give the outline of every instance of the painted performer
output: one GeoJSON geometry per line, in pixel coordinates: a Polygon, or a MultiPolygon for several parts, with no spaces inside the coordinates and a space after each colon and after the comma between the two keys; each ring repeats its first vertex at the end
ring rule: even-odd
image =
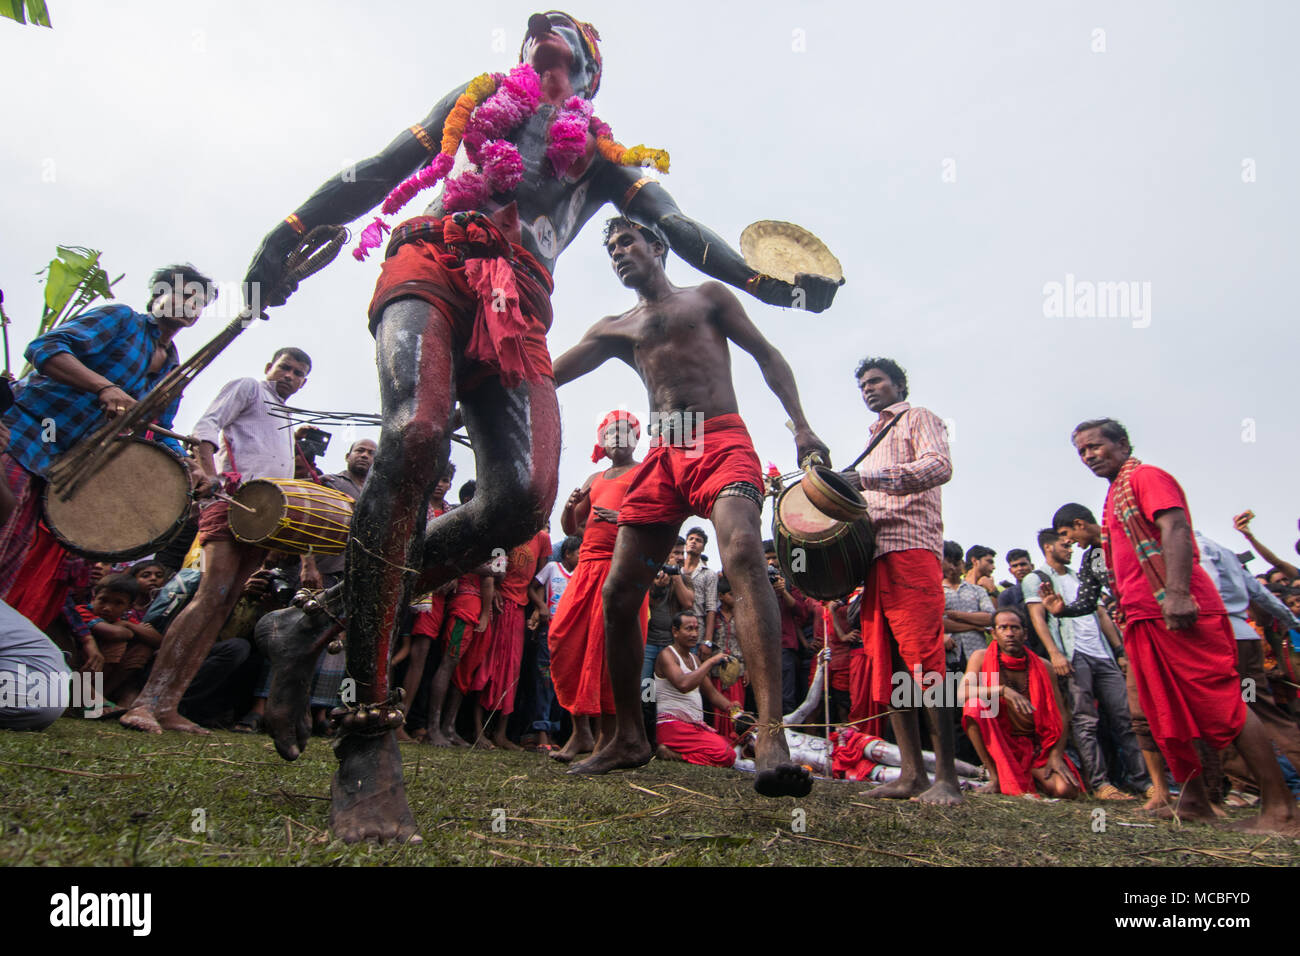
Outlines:
{"type": "MultiPolygon", "coordinates": [[[[566,745],[553,756],[566,764],[582,753],[598,750],[614,736],[615,705],[606,664],[605,622],[602,606],[602,591],[611,567],[618,530],[619,510],[639,463],[633,456],[641,433],[639,421],[630,413],[616,410],[609,413],[599,424],[592,461],[608,457],[612,466],[589,476],[584,485],[571,494],[561,518],[564,532],[583,535],[577,570],[565,590],[549,629],[550,668],[558,702],[573,717],[574,731],[566,745]]],[[[643,602],[639,615],[639,631],[644,638],[648,621],[648,604],[643,602]]]]}
{"type": "Polygon", "coordinates": [[[1200,563],[1185,495],[1173,475],[1135,459],[1125,427],[1110,418],[1083,422],[1073,430],[1072,440],[1084,466],[1110,483],[1102,515],[1102,541],[1108,574],[1125,620],[1123,640],[1150,732],[1182,790],[1177,805],[1165,808],[1163,815],[1211,821],[1214,817],[1195,740],[1217,750],[1233,743],[1261,788],[1261,813],[1247,828],[1292,836],[1300,834],[1292,801],[1262,723],[1245,705],[1237,669],[1237,646],[1223,601],[1200,563]]]}
{"type": "MultiPolygon", "coordinates": [[[[389,699],[385,665],[399,609],[416,584],[427,590],[480,564],[494,549],[524,543],[551,511],[557,483],[560,425],[546,335],[551,322],[551,277],[557,257],[606,202],[660,227],[674,250],[700,270],[772,304],[822,311],[831,304],[838,284],[824,278],[796,276],[797,286],[756,272],[715,233],[683,215],[665,189],[636,170],[643,164],[667,170],[667,154],[642,147],[623,148],[591,110],[603,69],[596,29],[561,12],[530,16],[519,64],[506,75],[484,74],[458,87],[378,154],[326,183],[267,236],[246,278],[271,290],[298,235],[321,223],[349,223],[383,200],[385,214],[397,213],[419,190],[447,178],[444,190],[426,212],[394,229],[369,315],[377,346],[383,419],[379,456],[354,514],[345,602],[331,598],[321,612],[282,615],[267,626],[272,663],[295,674],[304,667],[330,618],[346,608],[349,669],[358,682],[360,709],[340,720],[331,826],[343,840],[411,839],[417,830],[406,803],[396,740],[387,725],[401,712],[389,699]],[[474,448],[481,483],[472,502],[423,528],[427,490],[446,462],[453,409],[458,399],[474,448]],[[474,167],[448,178],[461,145],[474,167]]],[[[270,726],[281,755],[294,760],[306,742],[291,727],[270,726]]],[[[388,225],[380,219],[366,228],[358,254],[378,246],[388,225]]]]}
{"type": "Polygon", "coordinates": [[[987,649],[976,650],[970,657],[958,697],[963,705],[963,726],[990,778],[979,792],[1015,795],[1039,793],[1052,798],[1075,799],[1085,792],[1081,776],[1065,754],[1069,719],[1050,664],[1025,649],[1026,631],[1018,608],[999,608],[994,615],[994,640],[987,649]]]}
{"type": "Polygon", "coordinates": [[[570,772],[595,773],[642,765],[652,757],[640,710],[639,678],[643,630],[638,630],[638,612],[649,586],[669,554],[683,520],[693,513],[711,519],[717,531],[722,562],[735,595],[737,627],[762,727],[756,747],[756,791],[771,796],[807,794],[812,784],[806,770],[790,761],[781,722],[780,613],[768,578],[760,528],[764,476],[741,416],[730,373],[730,342],[751,353],[795,426],[796,452],[801,461],[816,451],[827,461],[830,453],[806,421],[789,364],[752,323],[733,294],[718,282],[680,289],[670,283],[663,269],[669,245],[657,230],[623,217],[607,221],[604,241],[615,273],[637,295],[638,303],[627,312],[600,320],[555,365],[556,384],[565,384],[616,357],[634,368],[645,383],[656,426],[650,452],[636,473],[619,510],[619,533],[603,595],[608,666],[616,704],[615,739],[570,772]]]}

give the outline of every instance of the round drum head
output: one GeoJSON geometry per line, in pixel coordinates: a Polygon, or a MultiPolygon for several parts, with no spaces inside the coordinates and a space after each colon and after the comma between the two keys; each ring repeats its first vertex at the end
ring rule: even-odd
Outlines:
{"type": "Polygon", "coordinates": [[[255,479],[240,486],[232,497],[235,503],[230,506],[228,519],[231,530],[235,537],[242,542],[257,544],[276,534],[281,526],[286,510],[285,495],[277,485],[266,479],[255,479]],[[252,511],[244,510],[251,507],[252,511]]]}
{"type": "Polygon", "coordinates": [[[777,509],[779,520],[794,540],[815,541],[834,536],[839,532],[839,528],[842,523],[824,514],[812,505],[800,484],[794,484],[787,489],[778,500],[777,509]]]}
{"type": "Polygon", "coordinates": [[[72,496],[65,500],[47,487],[44,504],[46,523],[64,546],[80,555],[105,560],[126,560],[154,552],[174,536],[189,509],[191,487],[187,469],[174,454],[156,443],[137,439],[126,439],[123,446],[96,472],[84,478],[72,496]]]}

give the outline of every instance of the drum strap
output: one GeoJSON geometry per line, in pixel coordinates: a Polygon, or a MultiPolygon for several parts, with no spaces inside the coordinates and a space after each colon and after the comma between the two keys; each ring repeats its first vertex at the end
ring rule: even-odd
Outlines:
{"type": "Polygon", "coordinates": [[[902,417],[906,415],[910,408],[905,410],[893,418],[884,427],[871,441],[863,452],[848,467],[845,471],[853,471],[883,440],[892,428],[902,417]]]}

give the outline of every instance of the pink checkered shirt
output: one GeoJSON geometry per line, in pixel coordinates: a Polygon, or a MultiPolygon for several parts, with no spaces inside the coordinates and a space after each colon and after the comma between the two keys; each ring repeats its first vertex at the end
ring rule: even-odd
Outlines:
{"type": "Polygon", "coordinates": [[[941,557],[943,537],[941,486],[951,479],[952,469],[945,425],[932,411],[899,402],[884,409],[869,433],[873,438],[890,420],[909,410],[882,441],[858,467],[870,516],[874,526],[876,554],[913,549],[930,550],[941,557]]]}

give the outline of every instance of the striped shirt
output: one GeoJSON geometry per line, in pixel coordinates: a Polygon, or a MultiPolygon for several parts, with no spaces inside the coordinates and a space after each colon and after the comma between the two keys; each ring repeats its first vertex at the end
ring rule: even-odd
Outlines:
{"type": "Polygon", "coordinates": [[[884,409],[869,431],[872,438],[891,420],[908,411],[858,468],[864,490],[864,496],[874,528],[876,554],[915,549],[929,550],[942,558],[942,507],[940,486],[949,481],[952,473],[946,428],[934,412],[899,401],[884,409]]]}

